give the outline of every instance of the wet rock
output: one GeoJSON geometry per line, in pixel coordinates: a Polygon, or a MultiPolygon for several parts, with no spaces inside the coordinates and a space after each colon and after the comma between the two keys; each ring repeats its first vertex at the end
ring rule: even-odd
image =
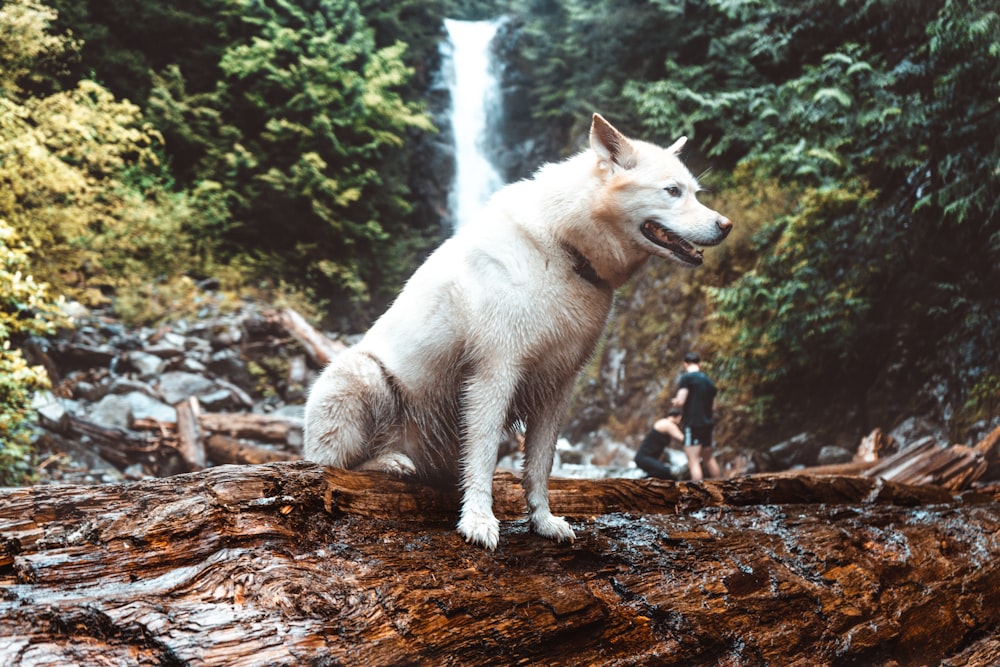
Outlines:
{"type": "Polygon", "coordinates": [[[843,463],[847,463],[853,460],[853,453],[845,448],[834,446],[825,446],[821,448],[816,461],[817,465],[830,465],[843,463]]]}
{"type": "Polygon", "coordinates": [[[206,373],[208,370],[207,366],[203,363],[195,359],[188,357],[184,357],[180,362],[178,367],[175,369],[178,370],[193,373],[206,373]]]}
{"type": "Polygon", "coordinates": [[[90,420],[102,426],[125,429],[129,427],[131,420],[130,403],[127,394],[109,394],[101,399],[98,403],[91,408],[88,416],[90,420]]]}
{"type": "Polygon", "coordinates": [[[163,368],[165,364],[164,360],[158,356],[140,351],[132,351],[124,358],[125,362],[123,370],[130,370],[134,371],[143,379],[149,379],[155,377],[163,368]]]}
{"type": "Polygon", "coordinates": [[[221,349],[235,346],[239,344],[243,337],[241,329],[233,324],[219,330],[211,337],[210,342],[213,349],[221,349]]]}
{"type": "Polygon", "coordinates": [[[797,467],[815,465],[821,447],[809,433],[801,433],[769,448],[768,454],[774,468],[779,470],[797,467]]]}
{"type": "Polygon", "coordinates": [[[145,468],[145,467],[138,463],[134,463],[126,467],[122,472],[123,477],[127,479],[136,481],[145,479],[149,479],[153,477],[145,468]]]}
{"type": "Polygon", "coordinates": [[[112,428],[130,429],[136,419],[153,419],[164,422],[176,422],[176,411],[171,407],[153,398],[142,392],[135,391],[124,394],[109,394],[100,400],[89,412],[88,418],[99,425],[112,428]]]}
{"type": "Polygon", "coordinates": [[[159,343],[145,348],[145,352],[165,360],[169,360],[177,358],[183,355],[185,351],[184,349],[185,348],[163,343],[159,343]]]}
{"type": "Polygon", "coordinates": [[[621,443],[609,442],[601,445],[594,452],[590,460],[591,464],[604,467],[626,467],[633,464],[635,456],[635,451],[621,443]]]}
{"type": "MultiPolygon", "coordinates": [[[[116,364],[118,353],[105,346],[89,344],[85,342],[71,343],[64,341],[57,341],[52,350],[52,358],[66,371],[86,368],[101,367],[108,368],[116,364]]],[[[85,340],[87,335],[83,335],[78,338],[85,340]]]]}
{"type": "Polygon", "coordinates": [[[73,396],[88,401],[95,402],[107,394],[107,386],[82,380],[75,383],[73,387],[73,396]]]}
{"type": "Polygon", "coordinates": [[[145,345],[144,339],[140,332],[127,332],[122,325],[116,323],[114,324],[106,324],[101,327],[101,333],[108,337],[108,345],[116,350],[134,351],[142,350],[145,345]]]}
{"type": "Polygon", "coordinates": [[[940,424],[923,417],[910,417],[905,419],[890,431],[889,435],[900,444],[900,448],[904,449],[925,438],[930,437],[940,444],[949,444],[947,432],[940,424]]]}
{"type": "Polygon", "coordinates": [[[221,388],[214,391],[199,395],[198,398],[200,404],[205,410],[215,412],[221,412],[227,409],[240,407],[241,403],[236,399],[231,391],[227,389],[221,388]]]}
{"type": "MultiPolygon", "coordinates": [[[[215,380],[216,385],[228,391],[234,403],[244,409],[252,408],[254,404],[253,398],[245,391],[240,387],[224,379],[219,378],[215,380]]],[[[300,413],[304,410],[304,406],[297,406],[300,413]]],[[[285,406],[279,406],[279,409],[285,406]]]]}
{"type": "Polygon", "coordinates": [[[139,392],[145,394],[151,398],[157,399],[160,397],[155,390],[146,383],[126,378],[115,378],[107,388],[107,393],[118,394],[128,394],[134,392],[139,392]]]}
{"type": "Polygon", "coordinates": [[[731,447],[723,447],[717,453],[716,457],[723,472],[723,476],[727,478],[735,477],[763,472],[768,469],[764,455],[760,451],[731,447]]]}
{"type": "Polygon", "coordinates": [[[581,465],[585,463],[589,457],[586,453],[579,449],[566,445],[556,447],[560,465],[581,465]]]}
{"type": "Polygon", "coordinates": [[[61,433],[65,432],[69,424],[70,416],[65,407],[54,398],[51,393],[45,393],[42,404],[35,407],[36,413],[41,425],[50,430],[57,433],[61,433]]]}
{"type": "Polygon", "coordinates": [[[278,416],[287,417],[296,420],[302,421],[304,418],[304,405],[284,405],[273,410],[272,414],[278,416]]]}
{"type": "Polygon", "coordinates": [[[189,349],[192,341],[186,337],[178,333],[171,331],[165,331],[160,339],[161,344],[182,349],[189,349]]]}
{"type": "Polygon", "coordinates": [[[162,374],[156,385],[160,395],[167,404],[174,405],[192,396],[199,396],[216,391],[216,385],[212,380],[201,375],[179,371],[173,371],[162,374]]]}
{"type": "Polygon", "coordinates": [[[240,356],[238,351],[234,349],[225,349],[213,353],[207,364],[209,371],[219,376],[224,377],[244,390],[250,392],[254,387],[254,379],[250,373],[246,363],[240,356]]]}

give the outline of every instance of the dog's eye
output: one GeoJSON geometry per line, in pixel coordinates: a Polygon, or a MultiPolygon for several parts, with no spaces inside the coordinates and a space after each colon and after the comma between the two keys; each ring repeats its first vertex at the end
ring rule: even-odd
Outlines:
{"type": "Polygon", "coordinates": [[[681,189],[676,185],[670,185],[663,188],[670,196],[675,197],[681,197],[681,189]]]}

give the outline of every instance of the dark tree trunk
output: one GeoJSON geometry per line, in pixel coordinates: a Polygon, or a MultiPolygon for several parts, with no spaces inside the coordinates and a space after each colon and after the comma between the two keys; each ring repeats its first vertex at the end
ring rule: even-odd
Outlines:
{"type": "Polygon", "coordinates": [[[518,480],[502,473],[494,480],[502,542],[495,553],[465,544],[455,530],[458,495],[369,473],[328,471],[307,462],[221,467],[128,485],[89,487],[33,487],[0,491],[0,665],[57,665],[608,665],[989,665],[1000,655],[1000,504],[994,496],[903,485],[860,477],[759,477],[700,483],[624,480],[552,480],[552,509],[572,518],[579,539],[572,545],[551,543],[528,532],[518,480]]]}

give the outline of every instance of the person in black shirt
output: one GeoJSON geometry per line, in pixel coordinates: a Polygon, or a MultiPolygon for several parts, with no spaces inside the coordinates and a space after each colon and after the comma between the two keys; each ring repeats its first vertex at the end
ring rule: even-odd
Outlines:
{"type": "Polygon", "coordinates": [[[684,371],[679,380],[679,389],[672,403],[683,410],[684,448],[688,457],[690,476],[693,481],[700,481],[706,474],[710,478],[721,478],[721,470],[714,456],[714,446],[712,438],[714,425],[714,411],[716,400],[717,388],[710,378],[700,370],[701,358],[696,352],[690,352],[684,356],[684,371]]]}
{"type": "Polygon", "coordinates": [[[657,420],[643,440],[635,457],[635,464],[651,477],[663,479],[675,479],[672,469],[659,460],[665,450],[674,439],[680,444],[684,439],[684,434],[680,427],[682,412],[681,408],[671,408],[668,412],[667,417],[657,420]]]}

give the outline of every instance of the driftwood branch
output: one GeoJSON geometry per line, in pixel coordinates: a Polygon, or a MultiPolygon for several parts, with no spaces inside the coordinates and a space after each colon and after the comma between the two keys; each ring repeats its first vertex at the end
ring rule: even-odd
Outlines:
{"type": "Polygon", "coordinates": [[[556,545],[528,532],[519,480],[507,474],[495,477],[496,508],[504,523],[496,553],[466,545],[455,531],[457,493],[361,472],[328,471],[304,461],[253,466],[226,466],[128,485],[26,488],[0,491],[0,664],[18,667],[55,664],[232,665],[501,665],[505,664],[988,665],[997,655],[1000,624],[1000,505],[994,497],[857,477],[758,477],[690,484],[648,480],[552,480],[552,509],[571,518],[579,538],[571,545],[556,545]]]}
{"type": "Polygon", "coordinates": [[[204,468],[207,464],[207,460],[201,427],[199,423],[200,407],[197,398],[192,396],[174,406],[177,414],[177,421],[176,426],[178,443],[177,448],[181,456],[187,464],[188,470],[192,471],[204,468]]]}
{"type": "Polygon", "coordinates": [[[222,434],[216,433],[209,436],[206,441],[206,452],[209,458],[216,464],[256,464],[297,460],[301,456],[285,451],[277,450],[256,445],[222,434]]]}
{"type": "Polygon", "coordinates": [[[301,439],[302,420],[286,417],[253,413],[202,413],[198,421],[204,430],[216,433],[220,433],[239,438],[247,438],[278,443],[299,444],[301,439]]]}
{"type": "Polygon", "coordinates": [[[275,315],[276,319],[287,332],[298,341],[317,365],[324,367],[335,357],[347,347],[343,344],[330,339],[310,325],[303,316],[293,309],[285,308],[275,315]]]}
{"type": "Polygon", "coordinates": [[[138,462],[156,475],[165,475],[202,469],[210,462],[214,464],[252,464],[301,459],[301,420],[282,416],[247,413],[202,413],[197,398],[191,397],[175,406],[178,416],[177,423],[144,419],[136,420],[132,430],[102,426],[67,413],[65,429],[70,436],[93,443],[93,447],[101,457],[122,469],[138,462]],[[240,439],[270,443],[269,447],[240,439]]]}
{"type": "Polygon", "coordinates": [[[865,472],[867,476],[877,477],[912,484],[934,484],[950,490],[960,490],[966,488],[986,471],[987,465],[983,456],[976,449],[958,445],[942,448],[930,438],[925,441],[908,448],[883,460],[865,472]]]}
{"type": "Polygon", "coordinates": [[[934,439],[929,437],[884,458],[878,458],[877,454],[886,448],[886,438],[878,428],[865,438],[854,461],[847,463],[788,470],[770,474],[786,477],[833,475],[859,475],[913,485],[932,485],[955,492],[971,488],[997,461],[997,445],[1000,441],[1000,426],[974,447],[961,445],[941,446],[934,439]]]}

